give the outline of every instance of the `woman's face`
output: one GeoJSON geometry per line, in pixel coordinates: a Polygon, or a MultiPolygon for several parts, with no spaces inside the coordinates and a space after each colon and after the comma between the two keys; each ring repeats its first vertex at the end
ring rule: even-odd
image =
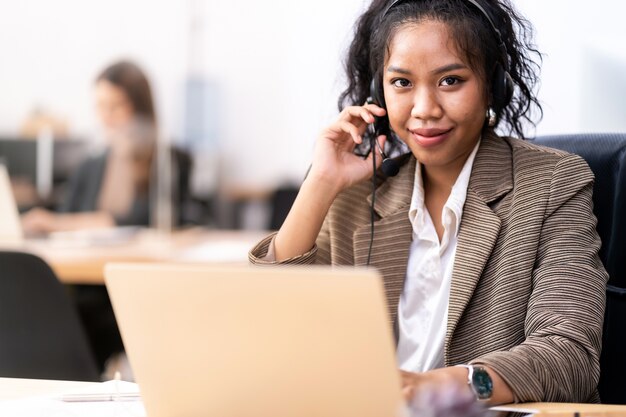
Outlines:
{"type": "Polygon", "coordinates": [[[450,32],[444,23],[430,20],[417,23],[410,23],[399,29],[391,41],[389,53],[384,68],[383,80],[385,99],[391,126],[395,133],[404,141],[428,172],[445,170],[456,177],[479,138],[484,123],[487,106],[483,79],[478,73],[470,68],[460,54],[450,36],[450,32]]]}
{"type": "Polygon", "coordinates": [[[132,120],[134,116],[134,110],[131,102],[125,91],[119,87],[106,80],[101,80],[96,83],[95,93],[96,97],[96,108],[99,121],[106,130],[118,130],[128,125],[132,120]]]}

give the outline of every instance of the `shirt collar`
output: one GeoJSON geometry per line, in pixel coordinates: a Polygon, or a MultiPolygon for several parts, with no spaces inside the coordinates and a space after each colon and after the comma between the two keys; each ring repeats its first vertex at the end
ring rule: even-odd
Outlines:
{"type": "MultiPolygon", "coordinates": [[[[450,214],[454,223],[454,234],[458,234],[469,181],[475,157],[481,141],[479,139],[472,151],[466,160],[462,169],[453,186],[449,197],[443,209],[444,217],[446,212],[450,214]]],[[[424,192],[422,174],[421,164],[418,160],[415,167],[413,192],[409,212],[409,219],[413,227],[414,232],[419,235],[419,231],[423,229],[425,220],[424,192]]]]}

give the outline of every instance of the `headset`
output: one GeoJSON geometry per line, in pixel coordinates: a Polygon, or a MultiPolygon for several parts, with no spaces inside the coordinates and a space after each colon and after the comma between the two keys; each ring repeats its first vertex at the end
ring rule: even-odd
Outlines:
{"type": "MultiPolygon", "coordinates": [[[[494,20],[484,7],[479,4],[477,0],[464,0],[471,5],[485,17],[495,36],[500,54],[500,59],[496,61],[492,76],[491,90],[492,94],[492,107],[498,116],[502,110],[511,100],[514,90],[514,83],[508,71],[509,67],[507,50],[500,31],[494,23],[494,20]]],[[[374,130],[375,132],[372,146],[377,146],[383,158],[383,163],[381,169],[386,176],[395,176],[399,170],[398,164],[384,153],[375,138],[381,135],[389,136],[391,132],[388,117],[375,117],[374,130]]],[[[368,104],[375,104],[386,109],[386,105],[382,87],[382,75],[378,72],[373,75],[370,86],[370,96],[367,100],[368,104]]],[[[400,5],[414,0],[395,0],[384,10],[379,21],[382,22],[392,9],[400,5]]]]}
{"type": "MultiPolygon", "coordinates": [[[[509,65],[507,49],[500,31],[495,24],[493,18],[477,0],[464,0],[470,5],[474,7],[481,15],[485,17],[496,38],[500,55],[500,59],[496,61],[491,80],[492,106],[497,115],[508,105],[512,98],[514,90],[514,83],[508,71],[509,65]]],[[[376,149],[377,147],[383,159],[381,170],[387,177],[395,176],[399,171],[399,164],[385,154],[377,140],[377,136],[384,135],[389,139],[391,132],[388,116],[375,117],[374,128],[374,133],[371,138],[370,150],[373,154],[373,166],[376,170],[376,149]]],[[[367,104],[375,104],[386,109],[382,85],[382,75],[377,71],[370,82],[370,95],[367,99],[367,104]]],[[[374,235],[374,208],[376,185],[376,174],[372,178],[372,193],[370,242],[367,260],[367,265],[370,264],[374,235]]],[[[383,21],[392,9],[404,3],[418,0],[393,0],[381,15],[379,23],[383,21]]]]}

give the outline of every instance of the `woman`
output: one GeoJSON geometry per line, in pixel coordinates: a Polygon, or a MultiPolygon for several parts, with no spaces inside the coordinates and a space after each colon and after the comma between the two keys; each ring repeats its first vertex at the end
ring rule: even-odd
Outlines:
{"type": "MultiPolygon", "coordinates": [[[[150,220],[149,197],[149,182],[156,141],[156,118],[150,85],[142,70],[134,63],[122,61],[109,66],[97,77],[95,85],[96,109],[103,133],[107,141],[107,147],[104,152],[86,160],[71,177],[65,197],[58,213],[39,208],[27,212],[21,219],[26,233],[48,233],[58,231],[104,228],[119,225],[148,225],[150,220]]],[[[123,353],[123,345],[105,286],[73,285],[71,292],[82,320],[104,379],[112,379],[115,371],[120,371],[124,379],[131,380],[132,376],[123,353]]]]}
{"type": "Polygon", "coordinates": [[[142,70],[131,62],[121,61],[106,68],[97,78],[95,88],[97,113],[108,147],[103,153],[85,161],[71,178],[61,209],[62,213],[55,213],[39,208],[26,213],[21,220],[26,233],[37,233],[107,227],[118,225],[149,225],[149,194],[148,186],[156,139],[156,118],[150,85],[142,70]]]}
{"type": "Polygon", "coordinates": [[[312,166],[287,219],[277,234],[260,242],[249,255],[253,263],[302,263],[372,265],[383,275],[390,316],[396,330],[398,360],[406,399],[427,385],[457,383],[489,403],[541,401],[596,401],[606,274],[597,255],[600,245],[591,203],[593,176],[582,158],[495,134],[495,128],[507,129],[523,139],[522,121],[528,120],[532,106],[541,111],[533,91],[538,66],[532,61],[531,27],[506,0],[454,0],[390,1],[375,0],[360,18],[347,60],[348,87],[339,100],[345,106],[336,121],[323,131],[317,141],[312,166]],[[369,182],[373,162],[379,168],[384,155],[375,158],[376,147],[392,149],[402,143],[411,152],[401,161],[398,176],[374,178],[375,194],[369,182]],[[378,119],[377,145],[365,160],[355,152],[368,143],[368,127],[378,119]],[[384,130],[386,120],[391,131],[384,130]]]}

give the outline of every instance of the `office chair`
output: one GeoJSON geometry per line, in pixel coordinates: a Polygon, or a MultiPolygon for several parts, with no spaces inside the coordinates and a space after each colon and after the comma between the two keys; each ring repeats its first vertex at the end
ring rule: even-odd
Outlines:
{"type": "Polygon", "coordinates": [[[276,230],[280,229],[290,210],[295,200],[299,190],[299,187],[295,185],[284,185],[284,186],[277,188],[270,197],[270,203],[271,211],[269,225],[268,224],[269,230],[276,230]]]}
{"type": "Polygon", "coordinates": [[[597,229],[602,241],[600,256],[610,277],[607,287],[607,303],[605,315],[599,389],[602,403],[626,404],[626,262],[624,258],[626,254],[626,133],[615,134],[581,134],[546,136],[538,137],[533,141],[538,144],[568,151],[579,155],[585,159],[595,175],[594,193],[593,198],[595,214],[598,220],[597,229]]]}
{"type": "Polygon", "coordinates": [[[99,381],[99,376],[94,359],[80,321],[63,287],[50,267],[39,257],[26,253],[6,251],[0,251],[0,377],[8,377],[92,381],[99,381]]]}
{"type": "Polygon", "coordinates": [[[176,217],[173,223],[178,226],[194,223],[194,218],[190,214],[190,208],[193,204],[191,190],[191,177],[193,169],[193,160],[191,155],[187,150],[180,148],[172,147],[170,151],[171,152],[172,174],[172,202],[175,209],[176,217]]]}

